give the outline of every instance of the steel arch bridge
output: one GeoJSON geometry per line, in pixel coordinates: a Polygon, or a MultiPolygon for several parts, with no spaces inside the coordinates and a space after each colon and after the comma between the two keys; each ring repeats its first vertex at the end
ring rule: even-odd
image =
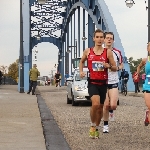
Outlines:
{"type": "MultiPolygon", "coordinates": [[[[29,76],[28,74],[29,70],[32,66],[32,49],[39,43],[44,42],[48,42],[52,43],[57,46],[59,50],[58,57],[58,69],[61,73],[62,77],[62,83],[64,83],[64,75],[66,71],[72,72],[71,60],[81,54],[85,48],[87,41],[87,46],[89,47],[93,46],[92,36],[95,29],[96,28],[102,29],[104,31],[110,31],[114,33],[115,37],[115,41],[114,45],[117,49],[121,50],[123,56],[124,64],[125,69],[130,72],[129,65],[127,61],[127,57],[125,55],[124,49],[122,45],[121,40],[118,33],[112,17],[106,4],[104,0],[47,0],[45,4],[42,5],[38,3],[38,0],[23,0],[22,6],[23,8],[23,31],[24,63],[24,92],[28,91],[29,87],[29,76]],[[68,47],[71,47],[71,54],[67,53],[68,47]],[[87,40],[82,40],[82,37],[85,37],[85,34],[87,34],[87,40]],[[40,39],[36,38],[40,36],[40,39]]],[[[129,91],[133,91],[134,88],[131,74],[130,73],[128,88],[129,91]]],[[[17,88],[20,90],[20,80],[17,88]]]]}

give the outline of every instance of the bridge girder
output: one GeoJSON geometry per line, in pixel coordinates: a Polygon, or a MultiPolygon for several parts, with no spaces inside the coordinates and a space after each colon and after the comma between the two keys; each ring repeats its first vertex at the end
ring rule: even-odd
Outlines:
{"type": "MultiPolygon", "coordinates": [[[[124,56],[125,69],[129,71],[130,71],[129,66],[126,61],[126,59],[123,47],[114,23],[111,14],[110,14],[106,4],[105,4],[104,0],[69,0],[65,1],[61,0],[48,0],[47,4],[42,5],[38,5],[37,0],[24,0],[24,3],[29,4],[29,8],[30,14],[29,13],[30,21],[30,41],[25,44],[30,43],[30,45],[29,52],[25,52],[26,64],[26,70],[28,70],[28,64],[26,63],[30,63],[29,68],[31,68],[31,52],[34,46],[42,42],[48,42],[52,43],[58,47],[60,53],[58,57],[58,63],[59,63],[58,70],[61,70],[62,76],[62,84],[64,81],[64,57],[65,59],[65,68],[67,68],[67,62],[69,62],[69,54],[65,53],[69,45],[69,23],[73,24],[72,23],[72,17],[76,10],[78,10],[79,14],[78,15],[78,26],[81,26],[80,25],[80,7],[82,7],[84,11],[83,24],[83,28],[85,28],[85,11],[89,12],[88,13],[88,32],[92,35],[96,24],[96,27],[101,29],[104,31],[111,31],[114,33],[115,37],[115,42],[114,46],[122,51],[122,55],[124,56]],[[40,40],[37,40],[35,35],[33,35],[35,31],[37,31],[39,36],[40,36],[40,40]],[[65,7],[65,12],[58,11],[58,7],[62,8],[65,7]],[[56,36],[56,35],[52,33],[57,31],[60,31],[60,36],[56,36]],[[62,23],[61,22],[57,22],[56,20],[62,18],[63,18],[62,23]],[[62,58],[63,56],[63,61],[59,62],[59,59],[62,58]],[[34,11],[32,8],[35,7],[34,11]]],[[[93,44],[92,41],[92,37],[91,38],[88,34],[87,40],[88,38],[88,45],[90,48],[93,44]]],[[[78,53],[80,53],[80,40],[78,40],[78,53]]],[[[78,39],[81,39],[80,34],[80,27],[79,27],[77,33],[78,31],[78,39]]],[[[85,41],[83,41],[83,50],[85,46],[85,41]]],[[[73,39],[72,34],[72,30],[71,32],[71,38],[72,40],[73,39]]],[[[74,34],[76,32],[75,28],[74,30],[74,34]]],[[[71,40],[71,45],[73,44],[71,40]]],[[[74,39],[75,41],[75,37],[74,35],[74,39]]],[[[131,85],[128,86],[132,87],[131,85]]],[[[131,75],[130,78],[132,78],[131,75]]]]}

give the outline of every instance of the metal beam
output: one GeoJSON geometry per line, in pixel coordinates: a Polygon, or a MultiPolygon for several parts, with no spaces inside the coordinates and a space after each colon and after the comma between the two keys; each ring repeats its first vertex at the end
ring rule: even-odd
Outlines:
{"type": "Polygon", "coordinates": [[[80,57],[80,7],[78,7],[78,57],[80,57]]]}
{"type": "MultiPolygon", "coordinates": [[[[83,37],[85,37],[85,9],[83,9],[83,37]]],[[[83,52],[85,49],[85,40],[83,40],[83,52]]]]}
{"type": "MultiPolygon", "coordinates": [[[[75,36],[76,28],[75,27],[76,23],[75,12],[74,13],[74,46],[76,43],[75,39],[76,41],[75,36]]],[[[74,48],[74,58],[77,58],[77,52],[76,49],[78,48],[74,48]]]]}
{"type": "MultiPolygon", "coordinates": [[[[88,17],[88,47],[92,47],[93,45],[93,40],[91,36],[92,34],[93,36],[93,21],[90,16],[89,14],[88,17]]],[[[95,28],[95,27],[94,26],[94,28],[95,28]]]]}
{"type": "MultiPolygon", "coordinates": [[[[71,24],[70,22],[71,27],[71,47],[72,45],[72,15],[70,20],[71,24]]],[[[71,49],[71,75],[72,73],[72,47],[71,49]]]]}
{"type": "Polygon", "coordinates": [[[22,0],[20,0],[20,59],[19,57],[20,63],[20,93],[24,93],[24,56],[23,41],[23,16],[22,7],[23,3],[22,5],[22,0]]]}

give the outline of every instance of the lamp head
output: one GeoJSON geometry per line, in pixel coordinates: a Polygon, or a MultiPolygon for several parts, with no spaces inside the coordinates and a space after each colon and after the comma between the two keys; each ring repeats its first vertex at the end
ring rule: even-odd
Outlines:
{"type": "Polygon", "coordinates": [[[86,37],[82,37],[82,39],[84,42],[87,38],[86,37]]]}
{"type": "Polygon", "coordinates": [[[67,50],[67,53],[70,53],[71,51],[72,50],[67,50]]]}
{"type": "Polygon", "coordinates": [[[127,7],[131,8],[133,5],[134,4],[135,4],[133,0],[126,0],[125,2],[127,7]]]}

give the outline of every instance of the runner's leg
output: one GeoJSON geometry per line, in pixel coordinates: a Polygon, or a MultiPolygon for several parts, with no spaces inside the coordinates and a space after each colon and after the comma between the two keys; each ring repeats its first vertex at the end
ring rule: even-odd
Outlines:
{"type": "Polygon", "coordinates": [[[150,108],[150,93],[146,93],[145,91],[144,96],[144,97],[146,105],[148,108],[145,119],[145,122],[148,122],[146,121],[150,122],[150,114],[149,116],[150,108]]]}
{"type": "Polygon", "coordinates": [[[88,92],[91,98],[92,104],[92,106],[90,110],[91,125],[89,132],[89,136],[92,138],[95,138],[96,128],[96,124],[97,126],[99,125],[97,121],[97,112],[100,104],[100,100],[99,93],[97,85],[91,84],[89,84],[88,87],[88,92]]]}
{"type": "Polygon", "coordinates": [[[106,96],[105,103],[104,101],[103,114],[104,125],[103,128],[103,133],[108,133],[109,132],[108,127],[109,114],[110,102],[108,94],[109,94],[109,91],[107,91],[106,96]]]}

